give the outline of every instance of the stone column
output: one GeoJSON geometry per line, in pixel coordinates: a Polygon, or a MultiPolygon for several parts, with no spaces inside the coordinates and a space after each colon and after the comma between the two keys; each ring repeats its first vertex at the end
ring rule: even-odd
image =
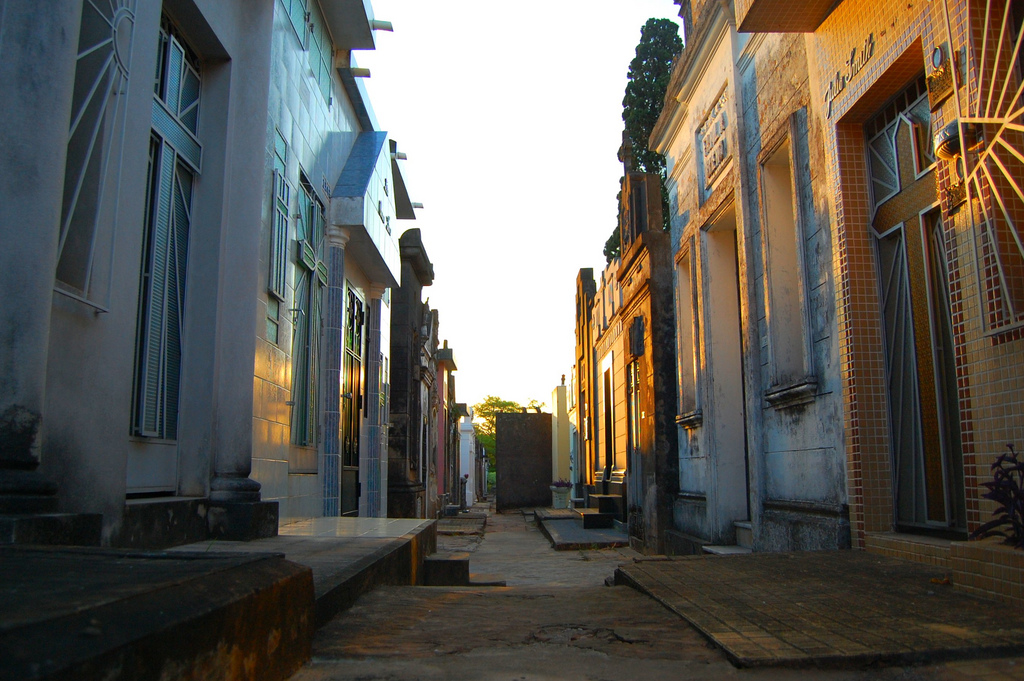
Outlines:
{"type": "Polygon", "coordinates": [[[382,428],[380,401],[381,353],[381,320],[383,287],[371,286],[367,290],[369,320],[366,365],[366,419],[367,429],[364,435],[366,444],[360,463],[360,477],[363,493],[360,499],[360,516],[369,517],[386,517],[387,511],[386,504],[382,504],[382,492],[387,488],[386,468],[382,468],[382,456],[386,467],[386,451],[382,446],[381,438],[382,428]]]}
{"type": "Polygon", "coordinates": [[[323,424],[322,428],[323,476],[323,516],[328,517],[340,516],[341,457],[340,452],[340,391],[344,349],[345,293],[345,251],[352,232],[347,228],[331,224],[327,228],[328,262],[329,269],[327,293],[323,313],[322,357],[321,364],[323,375],[323,424]]]}
{"type": "Polygon", "coordinates": [[[0,149],[4,149],[0,170],[0,228],[5,246],[0,254],[0,292],[5,302],[0,308],[0,447],[0,513],[35,513],[56,510],[56,487],[38,474],[52,299],[56,269],[66,153],[82,4],[81,0],[54,0],[42,10],[36,0],[5,0],[0,6],[0,82],[4,83],[4,122],[0,129],[0,149]]]}

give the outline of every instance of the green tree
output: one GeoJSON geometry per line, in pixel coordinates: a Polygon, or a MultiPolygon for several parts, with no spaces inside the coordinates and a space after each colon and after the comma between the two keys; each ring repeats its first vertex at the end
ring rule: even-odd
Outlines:
{"type": "Polygon", "coordinates": [[[664,175],[665,161],[663,156],[648,148],[648,141],[662,110],[666,91],[670,80],[673,62],[682,49],[682,42],[678,33],[678,25],[668,19],[651,19],[647,21],[641,32],[641,38],[636,49],[636,55],[629,65],[622,114],[626,132],[632,147],[632,171],[664,175]]]}
{"type": "Polygon", "coordinates": [[[516,402],[502,399],[496,396],[488,395],[483,401],[474,405],[474,429],[478,440],[485,448],[490,466],[493,470],[494,462],[496,427],[496,417],[497,413],[509,412],[518,413],[524,408],[516,402]]]}
{"type": "MultiPolygon", "coordinates": [[[[681,52],[683,45],[678,32],[678,25],[667,19],[650,18],[644,25],[634,58],[629,65],[622,113],[628,143],[631,147],[628,172],[640,172],[658,174],[661,178],[663,213],[663,228],[668,232],[670,225],[670,219],[667,192],[665,186],[665,160],[663,156],[648,148],[648,140],[661,113],[675,58],[681,52]]],[[[615,230],[606,243],[604,253],[608,263],[620,254],[619,228],[617,223],[615,230]]]]}
{"type": "Polygon", "coordinates": [[[496,430],[496,417],[498,413],[519,413],[526,409],[540,409],[546,405],[532,398],[525,407],[514,401],[506,400],[489,394],[483,401],[473,405],[474,415],[474,429],[478,440],[486,450],[490,465],[493,469],[494,461],[496,430]]]}

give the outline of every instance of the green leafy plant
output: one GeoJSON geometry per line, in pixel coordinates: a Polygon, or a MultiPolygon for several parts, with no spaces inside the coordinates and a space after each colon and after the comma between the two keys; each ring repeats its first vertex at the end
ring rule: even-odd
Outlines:
{"type": "Polygon", "coordinates": [[[1020,461],[1012,443],[1007,445],[1008,452],[999,456],[991,466],[993,480],[982,484],[989,491],[982,497],[995,501],[999,506],[993,513],[993,518],[971,533],[971,539],[977,539],[998,536],[1005,538],[1003,543],[1011,545],[1018,549],[1024,549],[1024,462],[1020,461]]]}

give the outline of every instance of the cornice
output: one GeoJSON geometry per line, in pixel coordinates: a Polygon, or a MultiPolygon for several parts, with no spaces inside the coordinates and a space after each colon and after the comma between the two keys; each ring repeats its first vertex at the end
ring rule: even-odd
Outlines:
{"type": "Polygon", "coordinates": [[[709,3],[709,13],[700,18],[702,25],[697,31],[693,41],[685,47],[673,70],[662,111],[648,141],[648,146],[662,154],[679,130],[688,112],[688,103],[697,87],[703,80],[709,69],[713,58],[733,27],[723,7],[718,3],[709,3]]]}

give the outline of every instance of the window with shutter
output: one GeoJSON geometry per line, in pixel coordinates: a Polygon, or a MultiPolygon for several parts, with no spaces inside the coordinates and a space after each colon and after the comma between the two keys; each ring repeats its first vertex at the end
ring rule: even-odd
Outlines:
{"type": "Polygon", "coordinates": [[[287,146],[278,132],[276,140],[273,177],[272,216],[271,242],[270,246],[268,288],[269,293],[280,301],[285,301],[286,285],[288,233],[288,214],[290,199],[290,188],[285,177],[287,146]]]}
{"type": "Polygon", "coordinates": [[[317,420],[319,409],[319,386],[320,340],[324,291],[328,281],[328,271],[325,259],[325,228],[322,207],[306,177],[301,175],[298,196],[299,208],[296,229],[296,258],[295,311],[293,345],[293,398],[292,439],[295,444],[303,446],[315,446],[317,442],[317,420]]]}
{"type": "Polygon", "coordinates": [[[136,435],[167,439],[176,439],[189,236],[192,220],[192,194],[201,163],[201,146],[197,138],[201,82],[196,59],[177,38],[166,18],[161,28],[157,76],[153,103],[147,210],[141,286],[135,389],[134,431],[136,435]]]}

